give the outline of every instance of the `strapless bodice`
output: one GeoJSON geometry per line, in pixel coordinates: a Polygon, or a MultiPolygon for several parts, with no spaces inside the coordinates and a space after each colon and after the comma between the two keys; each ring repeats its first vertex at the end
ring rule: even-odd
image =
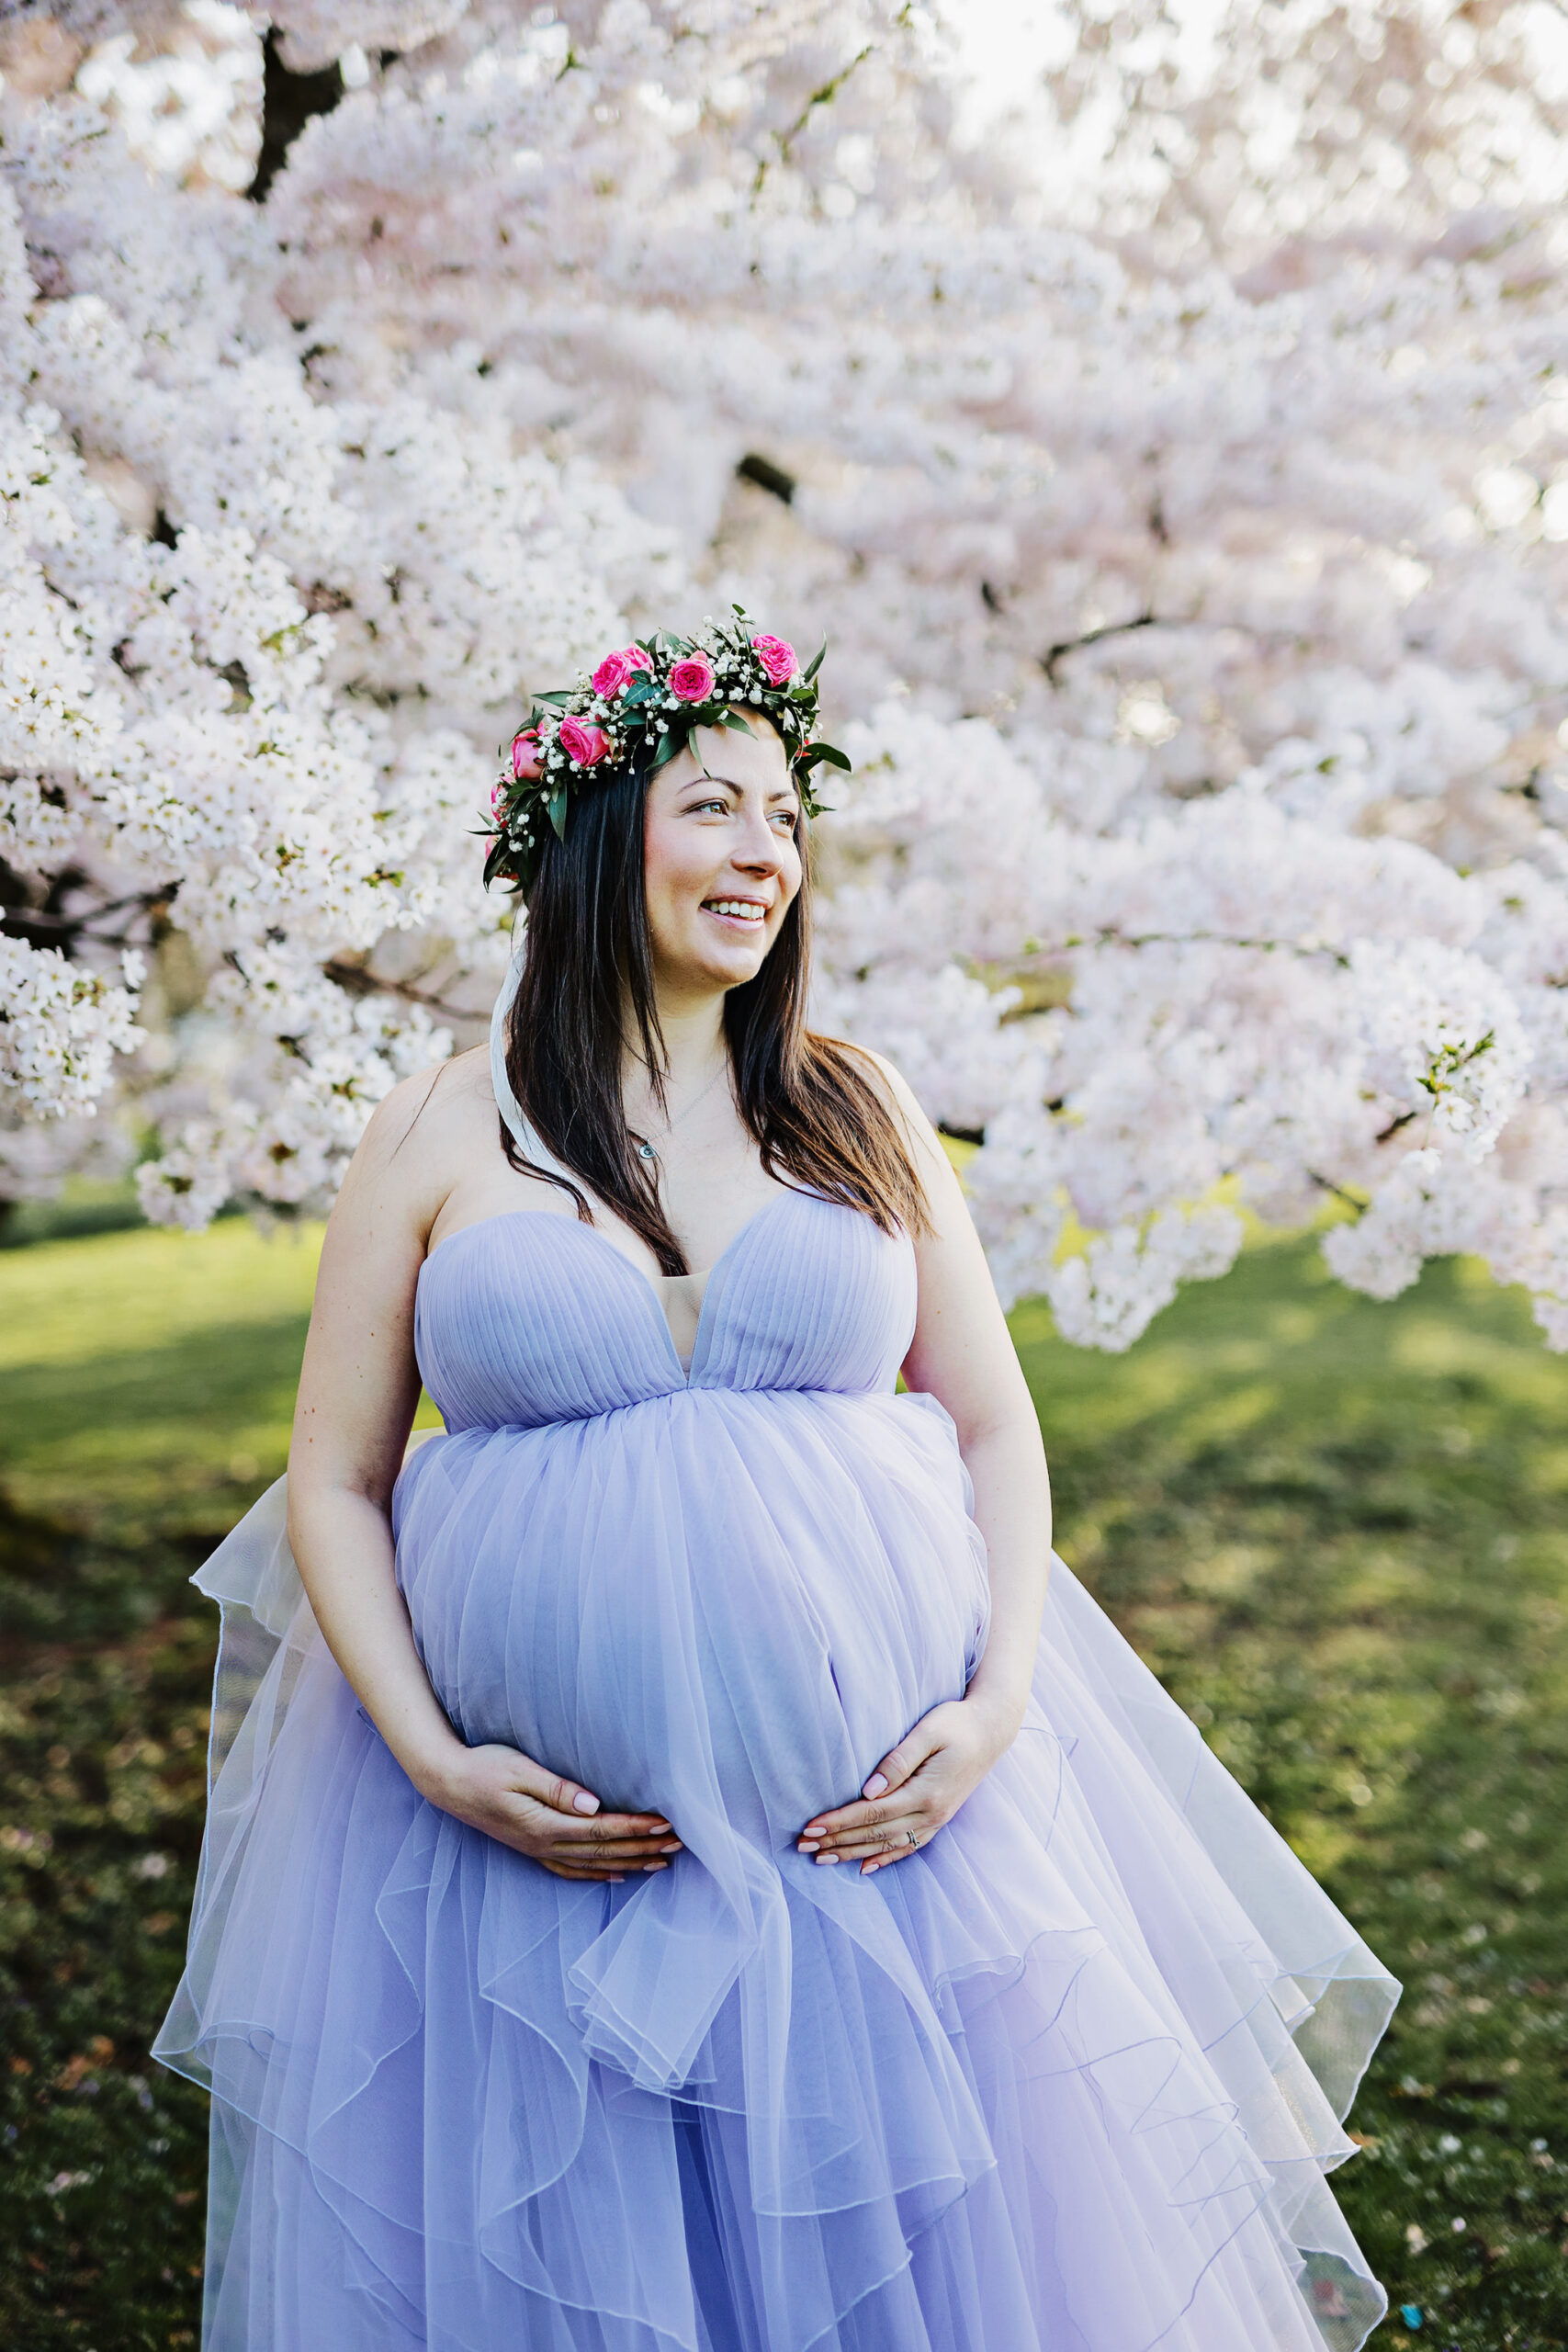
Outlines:
{"type": "Polygon", "coordinates": [[[421,1374],[449,1430],[525,1427],[593,1417],[682,1392],[790,1390],[856,1394],[890,1393],[913,1335],[916,1306],[915,1253],[907,1235],[886,1235],[869,1216],[802,1189],[780,1192],[742,1227],[707,1275],[689,1369],[683,1371],[654,1284],[611,1240],[573,1216],[536,1210],[506,1213],[461,1228],[438,1246],[420,1271],[414,1343],[421,1374]]]}

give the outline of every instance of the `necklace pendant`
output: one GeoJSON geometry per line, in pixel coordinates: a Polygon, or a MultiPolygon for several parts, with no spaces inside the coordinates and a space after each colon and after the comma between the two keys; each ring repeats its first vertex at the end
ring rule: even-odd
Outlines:
{"type": "Polygon", "coordinates": [[[638,1155],[643,1160],[651,1162],[657,1159],[657,1154],[650,1143],[644,1141],[637,1146],[638,1155]]]}

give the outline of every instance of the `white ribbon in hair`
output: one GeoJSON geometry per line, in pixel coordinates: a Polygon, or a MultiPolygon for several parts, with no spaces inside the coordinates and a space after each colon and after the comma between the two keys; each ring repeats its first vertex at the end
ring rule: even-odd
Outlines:
{"type": "Polygon", "coordinates": [[[524,962],[524,949],[516,948],[492,1012],[490,1032],[490,1063],[493,1092],[499,1114],[515,1140],[522,1157],[533,1165],[560,1174],[574,1182],[579,1182],[550,1151],[526,1120],[512,1087],[506,1065],[506,1023],[521,980],[524,962]]]}

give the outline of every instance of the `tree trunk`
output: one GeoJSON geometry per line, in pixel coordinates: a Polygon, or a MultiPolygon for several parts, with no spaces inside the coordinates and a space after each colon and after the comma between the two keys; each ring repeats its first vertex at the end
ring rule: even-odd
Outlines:
{"type": "Polygon", "coordinates": [[[291,143],[312,117],[332,111],[344,93],[341,68],[336,62],[321,69],[301,73],[291,72],[281,60],[277,29],[269,27],[264,43],[264,92],[261,147],[255,175],[245,194],[254,201],[263,202],[274,178],[282,166],[291,143]]]}

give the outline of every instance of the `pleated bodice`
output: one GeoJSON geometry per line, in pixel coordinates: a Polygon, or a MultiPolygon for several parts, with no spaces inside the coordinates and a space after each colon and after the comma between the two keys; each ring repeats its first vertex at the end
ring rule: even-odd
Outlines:
{"type": "Polygon", "coordinates": [[[743,1226],[708,1274],[689,1371],[683,1371],[654,1285],[619,1248],[573,1216],[544,1211],[514,1211],[460,1228],[436,1248],[421,1271],[416,1306],[416,1353],[423,1376],[450,1430],[542,1425],[611,1412],[682,1390],[890,1393],[913,1333],[916,1298],[913,1249],[906,1237],[886,1235],[869,1217],[806,1190],[780,1192],[743,1226]]]}

